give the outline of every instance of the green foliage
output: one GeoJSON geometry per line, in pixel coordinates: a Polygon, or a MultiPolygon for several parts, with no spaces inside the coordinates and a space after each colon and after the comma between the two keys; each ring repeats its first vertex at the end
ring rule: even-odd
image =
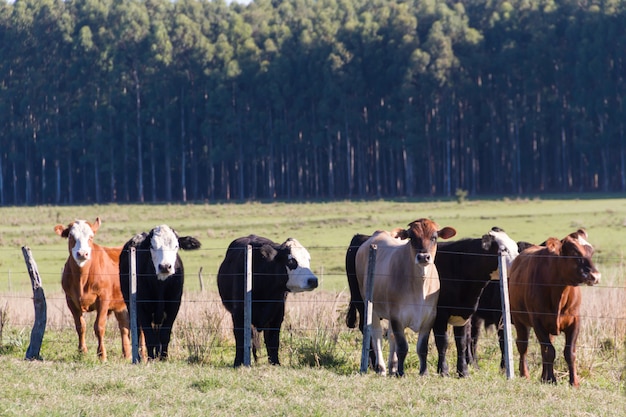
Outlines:
{"type": "Polygon", "coordinates": [[[451,197],[454,189],[468,190],[472,195],[535,192],[623,191],[626,187],[624,159],[625,34],[622,28],[626,11],[623,0],[604,2],[505,1],[305,0],[234,2],[197,0],[112,1],[108,0],[46,1],[23,0],[0,5],[0,186],[0,205],[124,202],[200,201],[437,196],[451,197]]]}

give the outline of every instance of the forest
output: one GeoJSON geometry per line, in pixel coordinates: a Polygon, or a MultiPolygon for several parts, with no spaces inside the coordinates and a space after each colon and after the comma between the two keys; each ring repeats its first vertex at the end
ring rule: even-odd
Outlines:
{"type": "Polygon", "coordinates": [[[219,0],[0,0],[0,205],[190,202],[445,197],[463,191],[472,196],[626,191],[626,24],[626,0],[253,0],[246,4],[219,0]]]}

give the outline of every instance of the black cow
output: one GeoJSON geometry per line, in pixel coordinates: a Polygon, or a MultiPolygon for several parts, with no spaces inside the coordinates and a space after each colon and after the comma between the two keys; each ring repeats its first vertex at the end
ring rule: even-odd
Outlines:
{"type": "Polygon", "coordinates": [[[448,367],[446,359],[446,354],[448,345],[447,328],[448,324],[452,325],[457,349],[457,374],[462,377],[468,375],[467,358],[467,342],[470,331],[470,319],[476,310],[483,289],[491,279],[498,279],[498,254],[505,253],[509,264],[518,255],[517,245],[502,229],[495,227],[480,239],[464,239],[457,241],[441,243],[435,260],[440,276],[440,292],[436,319],[433,328],[438,355],[437,372],[443,375],[448,375],[448,367]]]}
{"type": "Polygon", "coordinates": [[[141,233],[132,238],[124,245],[120,259],[120,283],[125,302],[129,307],[130,297],[129,283],[130,279],[130,262],[129,255],[131,246],[136,248],[137,302],[137,322],[142,341],[143,355],[147,355],[151,359],[167,359],[172,327],[179,310],[183,291],[184,273],[183,263],[178,253],[178,249],[192,250],[199,249],[201,245],[198,240],[190,236],[180,237],[168,225],[162,225],[154,228],[148,233],[141,233]]]}
{"type": "Polygon", "coordinates": [[[310,291],[318,287],[318,280],[310,268],[310,254],[297,240],[290,238],[282,244],[277,244],[267,238],[251,235],[236,239],[229,245],[224,259],[219,268],[217,279],[218,289],[224,306],[231,313],[236,344],[235,368],[243,364],[244,342],[244,332],[245,254],[248,245],[252,246],[252,324],[255,330],[263,333],[269,364],[280,364],[278,356],[280,331],[284,316],[286,296],[288,292],[310,291]]]}

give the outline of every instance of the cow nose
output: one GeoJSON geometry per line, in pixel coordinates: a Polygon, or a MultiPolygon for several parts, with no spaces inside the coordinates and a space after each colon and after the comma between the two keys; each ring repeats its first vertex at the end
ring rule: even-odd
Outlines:
{"type": "Polygon", "coordinates": [[[420,253],[418,254],[417,255],[417,259],[418,263],[422,264],[425,263],[429,263],[431,259],[430,253],[420,253]]]}
{"type": "Polygon", "coordinates": [[[159,265],[159,271],[163,273],[165,273],[170,272],[171,268],[171,264],[167,263],[164,263],[159,265]]]}
{"type": "Polygon", "coordinates": [[[318,286],[318,279],[316,278],[309,278],[307,282],[308,286],[308,288],[317,288],[318,286]]]}
{"type": "Polygon", "coordinates": [[[78,251],[78,255],[80,258],[87,259],[89,256],[89,252],[87,251],[78,251]]]}

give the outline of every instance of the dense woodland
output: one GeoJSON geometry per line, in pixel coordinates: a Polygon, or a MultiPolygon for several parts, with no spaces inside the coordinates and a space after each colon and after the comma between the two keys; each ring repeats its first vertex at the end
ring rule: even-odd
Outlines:
{"type": "Polygon", "coordinates": [[[221,0],[5,0],[0,6],[0,205],[62,204],[124,202],[326,199],[449,196],[461,189],[473,195],[626,191],[626,82],[626,0],[254,0],[246,5],[221,0]]]}

